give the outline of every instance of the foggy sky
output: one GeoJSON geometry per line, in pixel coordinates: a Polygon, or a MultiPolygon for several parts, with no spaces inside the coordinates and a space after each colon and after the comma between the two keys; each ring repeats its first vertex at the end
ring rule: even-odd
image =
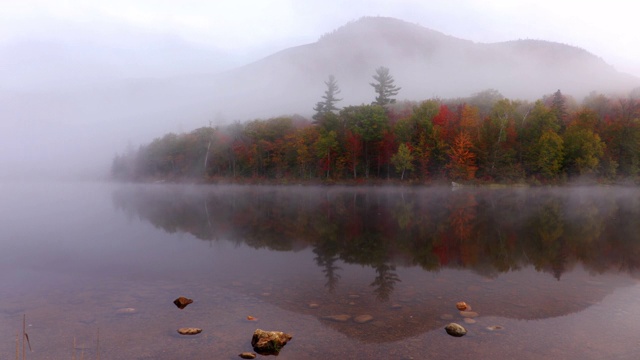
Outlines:
{"type": "Polygon", "coordinates": [[[268,1],[124,0],[95,1],[87,0],[0,0],[0,180],[30,178],[95,178],[106,174],[112,157],[129,146],[135,148],[169,132],[189,131],[217,119],[215,111],[192,104],[206,102],[208,94],[187,84],[190,76],[219,73],[254,61],[283,49],[316,41],[322,35],[363,16],[390,16],[461,38],[486,43],[520,39],[543,39],[580,47],[600,57],[618,69],[640,77],[640,47],[636,46],[635,5],[624,0],[598,1],[497,0],[485,1],[358,0],[354,1],[313,0],[307,1],[281,0],[268,1]],[[182,79],[179,84],[168,82],[177,77],[182,79]],[[144,92],[149,88],[158,90],[152,94],[144,92]]]}
{"type": "Polygon", "coordinates": [[[220,1],[188,0],[111,0],[107,1],[83,0],[3,0],[0,15],[0,41],[8,41],[18,38],[62,39],[87,40],[97,35],[104,41],[130,46],[138,38],[149,36],[163,37],[187,42],[191,46],[222,52],[227,65],[239,65],[260,55],[266,55],[280,49],[314,41],[321,35],[349,21],[365,16],[386,16],[398,18],[440,31],[446,34],[479,42],[494,42],[527,38],[555,41],[583,48],[601,57],[619,70],[640,76],[640,47],[636,46],[636,4],[626,0],[611,0],[606,2],[591,0],[489,0],[483,1],[461,0],[358,0],[346,2],[335,0],[311,0],[307,1],[283,0],[262,1],[254,0],[220,1]],[[76,29],[90,30],[80,32],[76,29]]]}

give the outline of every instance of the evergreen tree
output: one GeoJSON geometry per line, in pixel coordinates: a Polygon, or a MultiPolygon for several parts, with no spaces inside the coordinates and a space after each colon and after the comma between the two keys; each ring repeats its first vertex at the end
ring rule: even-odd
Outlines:
{"type": "Polygon", "coordinates": [[[322,97],[324,100],[317,103],[313,110],[317,112],[313,117],[314,120],[319,120],[323,118],[327,113],[332,113],[335,111],[339,110],[335,105],[335,103],[342,100],[335,97],[341,92],[338,86],[335,77],[332,75],[330,75],[328,81],[323,82],[327,85],[327,89],[322,97]]]}
{"type": "Polygon", "coordinates": [[[380,67],[376,69],[376,74],[372,76],[376,82],[369,84],[374,87],[375,91],[378,95],[373,103],[378,105],[383,106],[393,103],[395,103],[396,100],[391,97],[396,96],[401,88],[394,85],[394,81],[393,77],[389,73],[389,69],[385,67],[380,67]]]}
{"type": "Polygon", "coordinates": [[[567,119],[568,115],[566,103],[566,99],[559,89],[553,95],[551,101],[551,109],[556,116],[557,120],[560,122],[561,126],[564,125],[567,119]]]}

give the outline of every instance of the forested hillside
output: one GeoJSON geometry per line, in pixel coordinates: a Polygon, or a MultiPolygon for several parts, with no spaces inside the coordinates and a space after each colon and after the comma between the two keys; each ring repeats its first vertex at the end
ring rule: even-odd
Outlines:
{"type": "MultiPolygon", "coordinates": [[[[171,181],[240,181],[246,179],[281,182],[296,181],[336,182],[392,180],[422,183],[437,180],[499,182],[533,182],[550,183],[584,177],[609,181],[622,178],[636,178],[640,171],[640,97],[615,98],[593,93],[579,103],[559,90],[534,102],[507,99],[494,90],[487,90],[468,98],[443,100],[431,99],[421,102],[396,102],[391,97],[385,98],[376,86],[383,83],[378,72],[372,85],[378,94],[370,105],[346,106],[338,110],[340,88],[332,78],[326,82],[327,90],[314,109],[316,113],[311,120],[300,116],[290,116],[239,122],[223,126],[205,127],[181,134],[170,133],[145,145],[114,157],[111,173],[116,179],[138,181],[166,180],[171,181]]],[[[387,72],[391,84],[383,85],[383,90],[400,90],[387,72]]]]}

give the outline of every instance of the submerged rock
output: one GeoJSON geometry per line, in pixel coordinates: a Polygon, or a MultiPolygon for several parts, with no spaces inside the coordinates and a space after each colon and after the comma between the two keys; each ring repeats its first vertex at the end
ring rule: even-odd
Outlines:
{"type": "Polygon", "coordinates": [[[456,323],[449,323],[445,328],[446,332],[450,335],[456,337],[460,337],[464,336],[467,332],[467,330],[462,326],[456,323]]]}
{"type": "Polygon", "coordinates": [[[470,311],[460,311],[460,315],[466,318],[473,318],[478,316],[480,315],[476,312],[470,311]]]}
{"type": "Polygon", "coordinates": [[[202,332],[202,329],[198,328],[180,328],[176,331],[180,334],[183,335],[194,335],[198,334],[202,332]]]}
{"type": "Polygon", "coordinates": [[[194,302],[192,301],[194,300],[184,297],[181,296],[176,299],[172,302],[180,309],[183,309],[188,305],[194,302]]]}
{"type": "Polygon", "coordinates": [[[373,320],[373,316],[366,314],[365,315],[361,315],[357,316],[354,318],[354,322],[362,324],[362,323],[366,323],[372,320],[373,320]]]}
{"type": "Polygon", "coordinates": [[[468,309],[468,305],[464,302],[458,302],[456,303],[456,307],[459,311],[463,311],[468,309]]]}
{"type": "Polygon", "coordinates": [[[257,355],[254,353],[248,352],[244,352],[240,354],[239,353],[239,357],[243,358],[244,359],[255,359],[257,355]]]}
{"type": "Polygon", "coordinates": [[[471,318],[464,318],[464,322],[468,324],[475,324],[476,322],[477,321],[471,318]]]}
{"type": "Polygon", "coordinates": [[[137,311],[135,308],[121,308],[117,310],[116,309],[116,313],[122,315],[134,314],[138,312],[137,311]]]}
{"type": "Polygon", "coordinates": [[[352,318],[350,317],[352,316],[345,314],[342,314],[338,315],[331,315],[322,317],[322,319],[340,322],[345,322],[352,318]]]}
{"type": "Polygon", "coordinates": [[[292,338],[292,336],[283,332],[277,331],[265,331],[260,329],[256,329],[252,337],[251,343],[254,349],[258,354],[265,355],[278,355],[280,351],[292,338]]]}
{"type": "Polygon", "coordinates": [[[498,325],[494,325],[492,326],[488,326],[487,329],[491,331],[501,330],[504,329],[502,326],[498,325]]]}

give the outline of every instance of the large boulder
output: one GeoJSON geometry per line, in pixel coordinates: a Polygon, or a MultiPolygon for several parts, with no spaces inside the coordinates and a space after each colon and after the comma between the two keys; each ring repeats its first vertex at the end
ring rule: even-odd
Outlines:
{"type": "Polygon", "coordinates": [[[265,331],[260,329],[256,329],[251,340],[251,344],[257,353],[263,355],[278,355],[280,351],[292,338],[292,336],[283,332],[277,331],[265,331]]]}

